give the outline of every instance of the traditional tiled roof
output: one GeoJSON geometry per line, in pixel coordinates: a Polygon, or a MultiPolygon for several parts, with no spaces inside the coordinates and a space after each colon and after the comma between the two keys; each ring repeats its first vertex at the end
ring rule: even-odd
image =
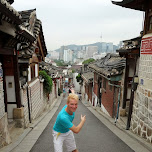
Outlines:
{"type": "Polygon", "coordinates": [[[85,73],[84,73],[81,75],[84,81],[88,83],[92,82],[93,80],[94,75],[93,72],[87,72],[85,73]]]}
{"type": "Polygon", "coordinates": [[[136,10],[145,11],[146,6],[145,5],[145,1],[147,0],[124,0],[120,2],[112,1],[113,4],[128,8],[135,9],[136,10]]]}
{"type": "Polygon", "coordinates": [[[123,53],[133,53],[134,50],[138,50],[139,52],[141,44],[142,34],[141,35],[137,37],[132,39],[126,40],[123,41],[124,44],[123,47],[122,47],[117,50],[116,51],[116,52],[123,53]]]}
{"type": "Polygon", "coordinates": [[[10,32],[6,33],[8,32],[3,29],[2,28],[2,32],[4,30],[4,34],[5,33],[9,34],[10,35],[14,37],[7,37],[7,41],[3,47],[13,48],[16,47],[17,43],[24,42],[29,42],[27,41],[33,42],[35,40],[32,33],[23,25],[22,24],[22,18],[18,11],[16,11],[10,4],[14,1],[12,0],[0,0],[0,17],[1,21],[0,21],[2,25],[0,26],[4,27],[11,24],[10,28],[12,28],[14,32],[10,32]]]}
{"type": "Polygon", "coordinates": [[[57,77],[61,77],[59,76],[63,75],[63,70],[49,63],[47,63],[43,61],[39,63],[39,66],[42,70],[46,70],[52,78],[57,77]]]}
{"type": "Polygon", "coordinates": [[[96,60],[95,62],[88,65],[89,67],[90,68],[94,70],[98,73],[105,76],[105,77],[109,78],[109,77],[122,74],[124,68],[126,63],[126,59],[121,57],[117,54],[109,54],[111,53],[107,54],[104,58],[99,59],[101,60],[96,60]]]}
{"type": "Polygon", "coordinates": [[[10,23],[13,23],[18,25],[22,23],[21,19],[21,15],[18,13],[19,12],[15,10],[10,4],[11,3],[9,3],[5,0],[0,0],[0,15],[1,19],[6,21],[10,23]]]}
{"type": "Polygon", "coordinates": [[[42,28],[42,24],[40,20],[38,18],[37,20],[36,13],[36,9],[30,9],[32,10],[28,10],[19,12],[20,13],[22,17],[22,21],[24,26],[27,26],[28,30],[32,33],[35,38],[35,40],[32,46],[28,47],[29,48],[25,51],[26,50],[20,51],[19,57],[24,57],[22,58],[31,57],[35,50],[37,46],[36,46],[38,41],[38,37],[40,34],[40,38],[42,45],[42,46],[44,53],[45,57],[47,53],[46,45],[45,44],[43,32],[42,28]],[[31,18],[32,20],[33,18],[32,23],[29,23],[31,18]]]}

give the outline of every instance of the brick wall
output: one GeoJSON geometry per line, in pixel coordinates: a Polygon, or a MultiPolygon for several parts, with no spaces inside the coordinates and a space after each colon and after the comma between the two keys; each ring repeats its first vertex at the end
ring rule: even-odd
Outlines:
{"type": "Polygon", "coordinates": [[[89,102],[92,103],[92,83],[89,83],[88,88],[89,88],[88,92],[89,102]]]}
{"type": "MultiPolygon", "coordinates": [[[[114,93],[114,89],[111,90],[113,91],[109,90],[108,80],[106,80],[106,90],[102,89],[102,98],[101,102],[104,107],[112,118],[113,115],[113,107],[114,93]]],[[[105,80],[104,78],[103,81],[105,80]]]]}
{"type": "Polygon", "coordinates": [[[94,86],[93,90],[94,94],[96,94],[97,97],[98,95],[98,84],[97,75],[98,74],[94,73],[94,86]]]}

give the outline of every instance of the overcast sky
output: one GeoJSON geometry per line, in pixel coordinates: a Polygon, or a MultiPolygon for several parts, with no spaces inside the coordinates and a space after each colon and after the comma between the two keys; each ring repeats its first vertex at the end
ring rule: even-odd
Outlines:
{"type": "Polygon", "coordinates": [[[97,42],[112,42],[117,45],[120,41],[130,39],[135,37],[139,35],[142,30],[143,20],[143,12],[125,8],[120,7],[115,5],[111,3],[111,0],[15,0],[12,6],[18,11],[28,10],[36,8],[37,18],[41,20],[46,44],[48,51],[54,50],[59,48],[63,45],[76,44],[80,45],[81,44],[89,44],[97,42]]]}

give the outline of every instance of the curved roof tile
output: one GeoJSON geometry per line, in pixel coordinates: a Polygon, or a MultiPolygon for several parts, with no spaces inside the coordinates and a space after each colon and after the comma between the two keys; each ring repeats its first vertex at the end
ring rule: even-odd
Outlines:
{"type": "Polygon", "coordinates": [[[13,21],[14,21],[18,24],[21,24],[22,23],[21,18],[22,18],[18,11],[17,11],[5,0],[0,0],[0,9],[1,7],[0,12],[1,12],[7,16],[13,21]]]}

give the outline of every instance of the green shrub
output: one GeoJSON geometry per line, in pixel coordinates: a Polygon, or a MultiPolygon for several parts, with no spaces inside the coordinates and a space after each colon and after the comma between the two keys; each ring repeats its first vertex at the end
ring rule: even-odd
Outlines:
{"type": "Polygon", "coordinates": [[[92,58],[91,58],[89,59],[88,59],[82,62],[82,64],[88,64],[96,60],[92,58]]]}
{"type": "Polygon", "coordinates": [[[42,70],[44,71],[39,71],[39,75],[44,79],[44,82],[43,87],[46,93],[50,93],[52,91],[52,87],[53,83],[51,77],[45,72],[47,71],[42,70]]]}
{"type": "Polygon", "coordinates": [[[80,85],[81,84],[83,83],[83,80],[80,73],[76,76],[77,83],[78,81],[80,85]]]}

